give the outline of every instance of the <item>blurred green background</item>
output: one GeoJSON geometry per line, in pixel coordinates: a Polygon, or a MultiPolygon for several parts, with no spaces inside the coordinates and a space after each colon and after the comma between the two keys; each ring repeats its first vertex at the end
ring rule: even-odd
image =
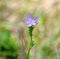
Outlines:
{"type": "Polygon", "coordinates": [[[38,18],[39,16],[38,23],[35,27],[33,33],[33,40],[36,45],[31,49],[30,55],[30,59],[60,59],[60,0],[0,0],[0,59],[26,59],[25,57],[25,53],[27,50],[29,46],[30,38],[30,37],[28,33],[28,29],[26,25],[22,22],[22,20],[27,19],[27,14],[30,13],[34,19],[35,16],[38,16],[38,18]]]}

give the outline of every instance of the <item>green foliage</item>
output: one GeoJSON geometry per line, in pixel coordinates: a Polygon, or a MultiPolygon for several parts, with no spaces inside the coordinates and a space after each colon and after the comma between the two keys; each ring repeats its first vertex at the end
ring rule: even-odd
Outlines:
{"type": "Polygon", "coordinates": [[[11,32],[8,30],[4,28],[2,28],[2,30],[0,32],[0,53],[1,55],[6,54],[4,55],[14,57],[18,55],[19,46],[18,45],[15,40],[11,38],[11,32]]]}
{"type": "MultiPolygon", "coordinates": [[[[10,32],[8,30],[4,29],[3,28],[1,32],[0,30],[0,46],[4,46],[7,40],[9,40],[10,34],[10,32]]],[[[5,47],[6,47],[6,46],[5,45],[5,47]]]]}

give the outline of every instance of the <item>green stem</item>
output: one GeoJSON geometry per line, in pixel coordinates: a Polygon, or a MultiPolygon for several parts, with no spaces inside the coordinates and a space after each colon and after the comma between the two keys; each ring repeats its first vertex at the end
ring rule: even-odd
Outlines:
{"type": "Polygon", "coordinates": [[[32,32],[34,28],[32,25],[30,28],[29,26],[29,34],[31,38],[30,43],[29,50],[28,48],[27,58],[25,59],[29,59],[30,54],[30,50],[31,50],[34,44],[33,43],[32,36],[32,32]]]}
{"type": "Polygon", "coordinates": [[[31,48],[28,49],[27,59],[29,59],[30,52],[31,48]]]}
{"type": "Polygon", "coordinates": [[[30,53],[30,51],[33,46],[32,43],[33,45],[32,36],[31,34],[30,38],[31,36],[30,44],[27,55],[27,59],[29,59],[30,53]]]}

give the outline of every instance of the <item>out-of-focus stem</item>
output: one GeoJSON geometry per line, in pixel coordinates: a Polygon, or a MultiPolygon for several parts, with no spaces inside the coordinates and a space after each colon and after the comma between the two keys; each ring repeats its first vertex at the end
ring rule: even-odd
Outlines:
{"type": "Polygon", "coordinates": [[[31,36],[30,44],[27,55],[27,58],[25,59],[29,59],[30,53],[30,51],[33,46],[32,36],[32,32],[31,31],[31,35],[30,38],[31,36]]]}

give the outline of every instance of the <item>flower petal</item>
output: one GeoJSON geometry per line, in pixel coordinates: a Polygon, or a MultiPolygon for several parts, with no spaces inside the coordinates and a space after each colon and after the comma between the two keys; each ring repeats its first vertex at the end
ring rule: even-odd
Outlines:
{"type": "Polygon", "coordinates": [[[27,24],[28,21],[27,20],[23,20],[23,23],[27,24]]]}
{"type": "Polygon", "coordinates": [[[23,20],[23,24],[24,22],[27,26],[28,27],[32,26],[31,22],[26,20],[23,20]]]}
{"type": "Polygon", "coordinates": [[[28,27],[32,26],[31,21],[28,21],[27,24],[28,27]]]}
{"type": "Polygon", "coordinates": [[[31,23],[32,25],[36,25],[36,23],[33,19],[31,23]]]}
{"type": "Polygon", "coordinates": [[[34,16],[34,21],[37,22],[38,18],[38,16],[36,16],[35,18],[34,16]]]}
{"type": "Polygon", "coordinates": [[[32,17],[29,13],[28,16],[27,16],[29,21],[33,20],[32,19],[32,17]]]}
{"type": "Polygon", "coordinates": [[[28,22],[27,26],[30,27],[33,25],[29,23],[28,22]]]}

